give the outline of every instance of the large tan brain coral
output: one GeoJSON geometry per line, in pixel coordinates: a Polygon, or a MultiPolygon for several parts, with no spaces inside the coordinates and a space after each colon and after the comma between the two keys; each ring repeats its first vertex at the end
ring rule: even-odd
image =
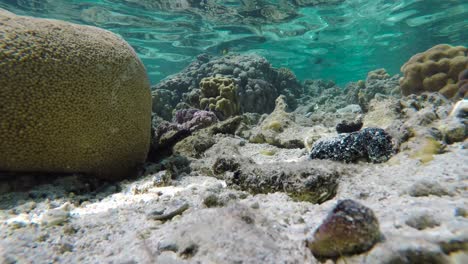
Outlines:
{"type": "Polygon", "coordinates": [[[425,52],[414,55],[414,56],[400,68],[404,75],[400,80],[400,84],[403,95],[418,94],[428,91],[433,92],[438,91],[448,98],[451,98],[457,95],[458,87],[457,85],[459,73],[468,67],[468,48],[461,46],[454,47],[446,44],[442,44],[433,47],[425,52]]]}
{"type": "Polygon", "coordinates": [[[151,119],[151,98],[148,79],[144,67],[131,47],[122,39],[110,32],[93,27],[77,25],[60,21],[18,16],[0,9],[0,171],[29,172],[85,173],[108,179],[116,179],[124,177],[133,172],[137,165],[144,162],[149,148],[151,119]]]}

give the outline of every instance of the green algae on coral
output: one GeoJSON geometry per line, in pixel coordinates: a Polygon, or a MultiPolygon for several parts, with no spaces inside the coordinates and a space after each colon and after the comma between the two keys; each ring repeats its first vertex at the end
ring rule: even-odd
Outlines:
{"type": "Polygon", "coordinates": [[[276,150],[270,149],[263,149],[259,151],[260,154],[266,156],[274,156],[276,154],[276,150]]]}
{"type": "Polygon", "coordinates": [[[438,141],[433,138],[429,137],[426,137],[423,142],[422,144],[423,144],[421,148],[410,156],[411,158],[418,159],[423,163],[427,163],[433,160],[434,158],[433,156],[441,153],[443,149],[443,145],[438,141]]]}
{"type": "Polygon", "coordinates": [[[271,121],[270,123],[266,124],[265,128],[271,130],[275,131],[276,132],[280,132],[284,129],[282,129],[282,125],[280,121],[276,120],[271,121]]]}

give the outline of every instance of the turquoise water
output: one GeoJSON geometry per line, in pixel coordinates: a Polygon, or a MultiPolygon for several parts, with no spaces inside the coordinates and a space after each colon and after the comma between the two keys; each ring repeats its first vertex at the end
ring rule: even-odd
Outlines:
{"type": "Polygon", "coordinates": [[[133,46],[145,64],[153,84],[165,77],[179,71],[189,64],[195,56],[204,53],[221,55],[225,53],[256,53],[266,57],[275,67],[288,67],[301,79],[313,79],[320,78],[331,79],[340,84],[365,78],[368,71],[382,67],[393,74],[398,73],[401,65],[413,55],[441,43],[466,46],[468,42],[468,0],[460,0],[285,0],[281,1],[251,0],[109,0],[82,1],[69,0],[0,0],[0,7],[18,14],[58,19],[105,28],[122,36],[133,46]]]}

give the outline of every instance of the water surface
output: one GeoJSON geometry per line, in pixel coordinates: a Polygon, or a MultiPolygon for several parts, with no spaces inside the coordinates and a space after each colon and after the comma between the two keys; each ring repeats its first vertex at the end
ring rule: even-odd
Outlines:
{"type": "Polygon", "coordinates": [[[163,78],[182,69],[201,53],[221,55],[227,53],[255,53],[265,56],[275,67],[289,67],[301,79],[325,78],[334,80],[340,84],[365,78],[367,71],[383,67],[393,74],[398,73],[401,66],[408,58],[437,44],[468,45],[468,1],[462,0],[285,0],[270,1],[264,0],[89,0],[82,1],[70,0],[0,0],[0,7],[21,15],[58,19],[105,28],[119,34],[131,44],[145,64],[152,82],[156,83],[163,78]]]}

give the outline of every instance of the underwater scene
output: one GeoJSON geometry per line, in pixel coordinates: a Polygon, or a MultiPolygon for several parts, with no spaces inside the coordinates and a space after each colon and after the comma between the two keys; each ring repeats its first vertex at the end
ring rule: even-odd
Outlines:
{"type": "Polygon", "coordinates": [[[40,0],[0,0],[0,263],[276,263],[403,264],[407,263],[466,264],[468,255],[468,0],[40,0]]]}

